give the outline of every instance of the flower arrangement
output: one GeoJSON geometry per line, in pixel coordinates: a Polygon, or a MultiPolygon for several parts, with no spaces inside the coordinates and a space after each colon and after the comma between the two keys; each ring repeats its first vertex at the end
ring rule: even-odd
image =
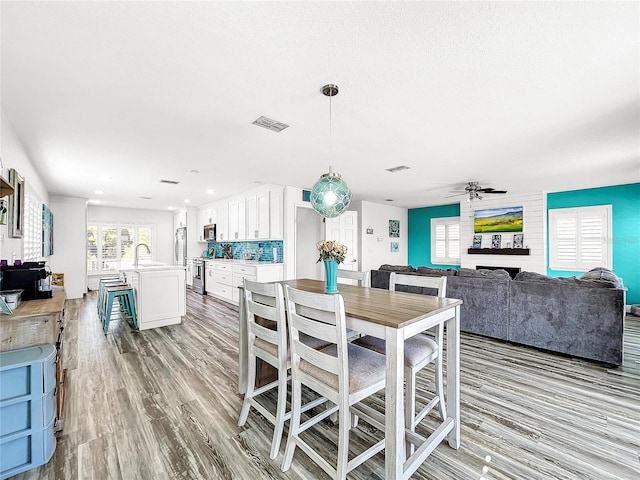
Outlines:
{"type": "Polygon", "coordinates": [[[316,263],[325,260],[331,260],[336,261],[337,264],[344,262],[345,256],[347,252],[348,248],[336,241],[330,240],[324,240],[317,243],[317,248],[319,252],[319,257],[316,263]]]}

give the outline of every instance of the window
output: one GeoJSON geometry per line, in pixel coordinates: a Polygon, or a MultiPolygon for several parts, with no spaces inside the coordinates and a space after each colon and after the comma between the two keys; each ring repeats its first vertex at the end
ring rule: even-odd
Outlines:
{"type": "Polygon", "coordinates": [[[549,210],[549,267],[556,270],[587,271],[595,267],[612,268],[611,235],[611,204],[602,206],[556,209],[549,210]]]}
{"type": "Polygon", "coordinates": [[[446,218],[435,218],[431,219],[431,264],[451,264],[460,265],[460,221],[459,217],[448,217],[446,218]]]}
{"type": "Polygon", "coordinates": [[[23,233],[23,261],[32,261],[39,260],[42,256],[42,202],[36,194],[27,186],[25,193],[23,233]]]}
{"type": "MultiPolygon", "coordinates": [[[[87,272],[103,272],[116,271],[134,266],[135,246],[142,242],[148,245],[152,251],[153,226],[147,224],[141,225],[113,223],[94,223],[87,226],[87,272]]],[[[139,248],[139,260],[150,260],[154,257],[143,248],[139,248]]]]}

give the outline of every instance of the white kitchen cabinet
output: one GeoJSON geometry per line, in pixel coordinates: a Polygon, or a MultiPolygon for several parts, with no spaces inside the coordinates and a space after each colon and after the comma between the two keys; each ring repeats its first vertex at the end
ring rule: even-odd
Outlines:
{"type": "Polygon", "coordinates": [[[186,315],[185,268],[166,266],[168,267],[157,267],[141,268],[131,271],[127,271],[127,278],[131,278],[131,283],[134,289],[135,300],[139,329],[143,330],[181,323],[182,317],[186,315]]]}
{"type": "Polygon", "coordinates": [[[229,230],[229,206],[227,203],[216,205],[216,215],[217,219],[216,228],[216,236],[218,242],[225,242],[230,240],[228,232],[229,230]]]}
{"type": "Polygon", "coordinates": [[[193,287],[193,260],[189,258],[187,258],[186,263],[186,285],[191,288],[193,287]]]}
{"type": "Polygon", "coordinates": [[[197,217],[198,221],[197,222],[197,235],[198,241],[206,241],[203,235],[204,231],[204,227],[213,223],[213,218],[212,211],[216,209],[209,208],[198,210],[197,217]]]}
{"type": "Polygon", "coordinates": [[[228,206],[228,226],[229,240],[246,240],[246,215],[245,198],[237,199],[230,202],[228,206]]]}
{"type": "Polygon", "coordinates": [[[186,209],[185,211],[181,211],[174,214],[174,229],[182,228],[187,227],[187,214],[186,209]]]}
{"type": "Polygon", "coordinates": [[[240,296],[238,287],[243,285],[244,278],[255,281],[262,282],[281,281],[283,278],[283,265],[281,264],[262,262],[247,262],[239,260],[208,260],[207,262],[213,264],[214,274],[214,282],[212,292],[207,291],[208,293],[221,299],[237,305],[239,304],[240,296]]]}
{"type": "Polygon", "coordinates": [[[246,197],[246,217],[247,225],[246,240],[265,239],[279,239],[283,238],[282,218],[282,188],[270,188],[246,197]]]}
{"type": "Polygon", "coordinates": [[[215,268],[215,263],[210,260],[205,260],[205,272],[204,289],[206,294],[210,295],[214,294],[215,285],[216,281],[215,268]]]}

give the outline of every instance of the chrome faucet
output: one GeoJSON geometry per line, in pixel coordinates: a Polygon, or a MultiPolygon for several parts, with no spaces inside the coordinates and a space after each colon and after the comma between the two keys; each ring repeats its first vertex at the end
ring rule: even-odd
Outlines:
{"type": "Polygon", "coordinates": [[[134,267],[138,267],[139,259],[138,248],[141,246],[145,247],[147,251],[148,254],[151,254],[150,249],[148,245],[144,243],[140,243],[135,247],[134,262],[134,267]]]}

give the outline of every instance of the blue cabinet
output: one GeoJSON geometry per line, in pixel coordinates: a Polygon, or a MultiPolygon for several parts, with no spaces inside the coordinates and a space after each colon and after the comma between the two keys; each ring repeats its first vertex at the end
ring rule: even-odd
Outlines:
{"type": "Polygon", "coordinates": [[[54,429],[56,414],[56,349],[54,345],[47,344],[38,346],[8,351],[0,354],[0,480],[47,463],[53,454],[56,444],[54,429]]]}

